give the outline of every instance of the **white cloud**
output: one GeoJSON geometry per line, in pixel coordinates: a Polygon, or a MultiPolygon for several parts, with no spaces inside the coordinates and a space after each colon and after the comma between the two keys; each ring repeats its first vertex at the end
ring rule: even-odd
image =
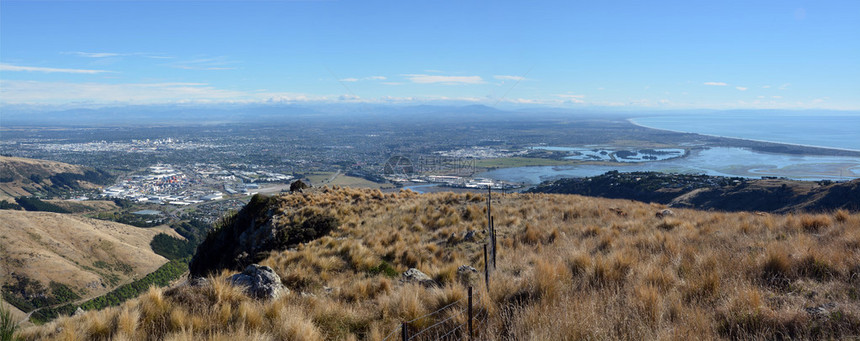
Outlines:
{"type": "Polygon", "coordinates": [[[737,86],[735,88],[740,91],[745,91],[749,88],[745,87],[737,86]]]}
{"type": "Polygon", "coordinates": [[[338,100],[343,101],[357,101],[361,99],[359,96],[349,94],[346,94],[338,96],[338,100]]]}
{"type": "Polygon", "coordinates": [[[174,65],[173,67],[186,70],[233,70],[236,68],[230,67],[209,67],[199,66],[179,65],[174,65]]]}
{"type": "Polygon", "coordinates": [[[780,96],[772,96],[772,98],[777,99],[781,99],[784,97],[780,96]]]}
{"type": "Polygon", "coordinates": [[[494,78],[500,80],[506,80],[521,81],[525,79],[525,77],[508,75],[495,75],[494,78]]]}
{"type": "Polygon", "coordinates": [[[222,56],[218,57],[206,58],[193,59],[195,60],[178,61],[167,65],[179,69],[192,70],[232,70],[237,68],[230,66],[228,66],[236,63],[222,56]]]}
{"type": "Polygon", "coordinates": [[[778,89],[783,90],[787,88],[792,84],[788,83],[785,83],[781,85],[780,85],[778,89]]]}
{"type": "Polygon", "coordinates": [[[21,66],[6,64],[0,64],[0,71],[7,71],[30,72],[57,73],[89,74],[94,74],[112,72],[112,71],[101,70],[79,69],[52,68],[48,67],[41,67],[21,66]]]}
{"type": "Polygon", "coordinates": [[[112,57],[135,56],[140,56],[148,58],[159,59],[170,59],[174,57],[165,56],[157,53],[137,52],[126,53],[106,52],[90,52],[72,51],[70,52],[61,52],[61,54],[68,55],[75,55],[80,57],[93,58],[108,58],[112,57]]]}
{"type": "Polygon", "coordinates": [[[772,86],[768,85],[764,85],[764,86],[761,87],[763,88],[769,88],[772,86]]]}
{"type": "Polygon", "coordinates": [[[554,95],[557,97],[563,98],[565,102],[570,103],[574,103],[579,104],[584,103],[586,102],[582,99],[586,97],[585,96],[585,95],[563,94],[554,95]]]}
{"type": "Polygon", "coordinates": [[[387,78],[388,77],[380,76],[368,76],[370,77],[359,78],[361,79],[352,77],[348,78],[340,79],[341,82],[348,82],[369,81],[375,81],[386,80],[387,78]]]}
{"type": "Polygon", "coordinates": [[[713,86],[727,86],[728,84],[724,82],[705,82],[704,85],[713,86]]]}
{"type": "Polygon", "coordinates": [[[421,84],[443,83],[444,84],[482,84],[486,82],[479,76],[446,76],[436,75],[414,74],[406,74],[402,76],[406,76],[411,82],[421,84]]]}
{"type": "Polygon", "coordinates": [[[68,54],[75,55],[83,57],[92,58],[102,58],[122,56],[127,54],[118,53],[102,52],[65,52],[62,54],[68,54]]]}
{"type": "Polygon", "coordinates": [[[25,81],[10,81],[2,80],[0,90],[0,98],[7,103],[35,103],[96,102],[120,102],[153,103],[177,101],[187,101],[240,99],[247,96],[245,92],[219,89],[204,83],[137,83],[115,84],[25,81]]]}

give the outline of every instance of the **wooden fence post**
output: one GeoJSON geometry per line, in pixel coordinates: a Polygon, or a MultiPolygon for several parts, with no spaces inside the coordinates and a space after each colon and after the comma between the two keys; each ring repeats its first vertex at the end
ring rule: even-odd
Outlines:
{"type": "Polygon", "coordinates": [[[489,270],[488,255],[487,244],[484,244],[484,254],[485,274],[485,282],[488,293],[489,291],[489,270]]]}
{"type": "Polygon", "coordinates": [[[494,217],[491,217],[491,220],[490,220],[492,228],[491,240],[492,244],[492,250],[493,268],[496,269],[497,267],[496,259],[497,251],[496,232],[494,224],[494,217]]]}
{"type": "Polygon", "coordinates": [[[469,332],[468,340],[472,341],[473,335],[473,321],[472,292],[472,288],[470,285],[468,288],[468,334],[469,332]]]}
{"type": "Polygon", "coordinates": [[[491,224],[490,222],[492,218],[491,215],[491,197],[492,199],[491,192],[491,187],[492,186],[488,185],[488,192],[487,209],[488,229],[488,233],[491,228],[491,224]]]}

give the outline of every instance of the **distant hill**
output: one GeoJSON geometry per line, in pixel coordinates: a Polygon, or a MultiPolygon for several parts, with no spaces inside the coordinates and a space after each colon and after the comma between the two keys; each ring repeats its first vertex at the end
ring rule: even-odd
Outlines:
{"type": "Polygon", "coordinates": [[[0,200],[10,197],[37,195],[52,195],[80,189],[94,189],[110,183],[114,178],[105,171],[82,166],[53,161],[13,157],[0,156],[0,200]]]}
{"type": "Polygon", "coordinates": [[[568,178],[543,183],[528,191],[532,193],[546,193],[571,194],[659,203],[675,207],[737,211],[789,212],[797,211],[820,212],[842,209],[853,211],[860,211],[860,179],[842,183],[827,181],[812,182],[781,179],[754,179],[721,177],[702,175],[670,174],[651,172],[621,173],[614,171],[599,176],[583,178],[568,178]]]}
{"type": "Polygon", "coordinates": [[[86,218],[65,214],[8,210],[0,210],[0,283],[3,287],[4,300],[25,311],[42,306],[52,305],[68,301],[102,295],[120,285],[142,277],[164,265],[168,260],[154,253],[150,247],[150,242],[157,233],[177,234],[168,228],[156,228],[144,229],[118,223],[86,218]]]}

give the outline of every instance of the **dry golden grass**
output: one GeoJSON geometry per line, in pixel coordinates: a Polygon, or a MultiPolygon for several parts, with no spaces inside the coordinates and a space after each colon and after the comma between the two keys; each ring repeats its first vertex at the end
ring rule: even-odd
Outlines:
{"type": "Polygon", "coordinates": [[[154,271],[167,262],[165,258],[154,253],[149,245],[154,236],[163,229],[143,229],[123,224],[58,213],[0,210],[0,285],[12,280],[12,273],[23,274],[33,280],[38,281],[46,288],[51,281],[62,283],[86,297],[93,297],[107,293],[118,286],[132,281],[154,271]],[[103,274],[116,275],[117,283],[110,283],[103,274]],[[100,267],[95,264],[109,264],[100,267]]]}
{"type": "MultiPolygon", "coordinates": [[[[835,339],[860,337],[860,214],[841,211],[830,214],[766,215],[675,210],[675,215],[664,220],[653,216],[663,205],[559,195],[514,194],[494,197],[493,209],[498,235],[498,267],[491,275],[489,294],[480,279],[475,288],[475,311],[490,314],[477,333],[489,340],[665,339],[835,339]]],[[[278,198],[280,220],[311,212],[326,212],[337,216],[342,225],[330,235],[286,251],[272,253],[262,264],[272,267],[293,292],[274,301],[254,301],[226,282],[227,272],[211,278],[211,286],[155,289],[121,307],[58,320],[47,325],[22,331],[23,338],[89,339],[94,338],[137,339],[380,340],[408,320],[413,331],[444,321],[428,334],[436,335],[464,323],[466,287],[457,280],[456,267],[467,264],[483,271],[483,245],[487,220],[483,195],[442,193],[421,195],[410,192],[390,193],[342,188],[323,188],[304,194],[284,195],[278,198]],[[440,287],[428,288],[385,276],[387,266],[400,273],[415,266],[439,282],[440,287]],[[468,231],[476,231],[475,240],[467,241],[462,236],[468,231]],[[444,307],[439,314],[423,316],[444,307]]]]}

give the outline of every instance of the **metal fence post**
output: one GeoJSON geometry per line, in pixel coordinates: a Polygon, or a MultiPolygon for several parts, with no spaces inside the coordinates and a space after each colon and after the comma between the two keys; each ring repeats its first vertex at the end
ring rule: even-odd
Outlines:
{"type": "Polygon", "coordinates": [[[402,341],[407,341],[408,339],[408,324],[407,322],[403,322],[402,325],[402,341]]]}

